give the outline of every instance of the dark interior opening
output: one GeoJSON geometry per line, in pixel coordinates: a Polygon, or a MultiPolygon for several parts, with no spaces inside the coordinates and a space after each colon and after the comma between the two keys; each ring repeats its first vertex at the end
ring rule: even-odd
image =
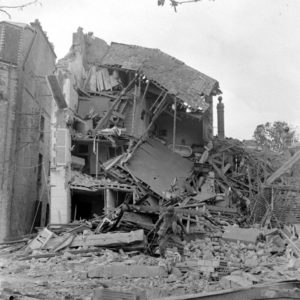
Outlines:
{"type": "Polygon", "coordinates": [[[87,220],[92,218],[94,214],[101,215],[103,214],[103,210],[105,205],[104,200],[104,191],[92,192],[85,191],[81,191],[77,190],[79,191],[73,191],[72,193],[71,216],[72,220],[74,220],[87,219],[87,220]]]}
{"type": "MultiPolygon", "coordinates": [[[[99,215],[97,216],[103,215],[105,207],[105,191],[101,190],[96,192],[92,192],[80,190],[72,190],[71,205],[71,218],[73,221],[76,220],[84,219],[88,220],[94,217],[94,214],[99,215]]],[[[114,202],[115,207],[119,206],[125,201],[128,203],[132,203],[132,192],[112,191],[112,195],[115,201],[114,202]]]]}

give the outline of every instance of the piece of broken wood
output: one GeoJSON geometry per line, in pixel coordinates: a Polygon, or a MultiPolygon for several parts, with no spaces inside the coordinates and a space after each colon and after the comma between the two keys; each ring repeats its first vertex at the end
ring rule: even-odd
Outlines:
{"type": "Polygon", "coordinates": [[[123,233],[119,232],[100,234],[84,235],[76,236],[73,240],[69,247],[71,248],[78,247],[100,246],[103,247],[103,246],[126,245],[138,242],[143,242],[144,240],[144,231],[142,230],[135,230],[137,231],[132,231],[128,233],[127,232],[123,233]]]}
{"type": "Polygon", "coordinates": [[[300,158],[300,151],[298,151],[286,162],[276,171],[265,181],[266,185],[270,185],[272,183],[278,178],[281,176],[291,168],[300,158]]]}

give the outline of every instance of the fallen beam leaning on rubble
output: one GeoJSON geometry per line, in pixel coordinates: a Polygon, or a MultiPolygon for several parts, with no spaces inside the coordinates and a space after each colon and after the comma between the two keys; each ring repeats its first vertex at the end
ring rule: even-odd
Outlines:
{"type": "Polygon", "coordinates": [[[265,184],[268,185],[269,185],[275,181],[278,178],[290,169],[300,158],[300,151],[298,151],[286,162],[276,171],[267,179],[265,184]]]}
{"type": "MultiPolygon", "coordinates": [[[[141,206],[135,205],[128,205],[129,208],[134,211],[147,213],[158,214],[165,212],[167,212],[168,207],[156,207],[158,208],[146,206],[140,205],[141,206]]],[[[174,209],[176,213],[193,216],[203,216],[206,214],[202,211],[198,211],[194,209],[187,209],[179,208],[175,207],[174,209]]]]}

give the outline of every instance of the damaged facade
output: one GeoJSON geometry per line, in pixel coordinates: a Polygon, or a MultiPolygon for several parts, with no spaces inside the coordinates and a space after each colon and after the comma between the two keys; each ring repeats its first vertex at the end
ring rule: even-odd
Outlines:
{"type": "Polygon", "coordinates": [[[54,53],[38,23],[29,26],[0,23],[3,40],[10,31],[10,37],[6,43],[0,44],[0,123],[0,157],[3,163],[1,177],[1,235],[15,237],[47,223],[47,202],[50,207],[49,223],[32,237],[21,237],[0,244],[0,257],[11,253],[9,262],[0,262],[0,267],[13,283],[14,289],[5,288],[6,297],[32,296],[38,299],[157,299],[172,295],[168,300],[181,299],[300,299],[300,282],[294,279],[300,271],[300,240],[295,225],[300,223],[300,196],[299,182],[300,146],[295,145],[283,153],[260,149],[234,139],[225,138],[224,125],[224,106],[219,95],[217,106],[218,137],[213,137],[213,98],[221,93],[218,82],[159,50],[115,43],[109,45],[90,34],[83,34],[81,27],[73,36],[73,44],[68,55],[57,63],[54,74],[54,53]],[[10,45],[24,45],[18,39],[19,35],[33,35],[29,48],[20,48],[18,53],[3,51],[10,45]],[[26,279],[27,285],[16,286],[15,273],[26,279]],[[38,63],[42,52],[45,64],[38,63]],[[36,55],[31,62],[31,50],[36,55]]]}
{"type": "Polygon", "coordinates": [[[0,22],[0,29],[0,240],[7,237],[18,236],[28,233],[36,226],[45,226],[46,220],[47,203],[49,199],[48,179],[50,167],[50,122],[52,97],[45,76],[50,74],[54,71],[56,57],[51,44],[49,42],[38,21],[29,25],[18,23],[0,22]]]}
{"type": "Polygon", "coordinates": [[[202,152],[213,136],[213,97],[221,93],[217,81],[189,67],[182,62],[158,50],[136,46],[114,43],[109,46],[104,41],[89,34],[84,34],[80,27],[73,37],[73,44],[68,55],[57,63],[56,75],[49,78],[55,100],[52,115],[52,137],[53,141],[51,167],[51,223],[66,223],[76,219],[85,219],[117,206],[124,202],[133,204],[151,191],[153,205],[158,203],[160,199],[170,199],[170,190],[175,182],[182,193],[186,192],[190,183],[186,181],[192,171],[193,163],[186,158],[202,152]]]}

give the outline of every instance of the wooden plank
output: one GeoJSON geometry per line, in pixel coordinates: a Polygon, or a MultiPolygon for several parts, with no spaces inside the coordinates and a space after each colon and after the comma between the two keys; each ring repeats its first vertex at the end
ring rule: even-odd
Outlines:
{"type": "Polygon", "coordinates": [[[276,171],[266,180],[266,185],[270,185],[272,183],[286,172],[300,159],[300,151],[298,151],[286,162],[276,171]]]}
{"type": "Polygon", "coordinates": [[[48,75],[47,78],[53,97],[59,109],[62,109],[67,108],[67,103],[66,103],[64,95],[60,86],[56,75],[48,75]]]}
{"type": "Polygon", "coordinates": [[[126,245],[137,242],[141,242],[144,241],[144,231],[142,230],[135,230],[137,231],[132,231],[128,233],[118,233],[120,232],[101,234],[97,234],[85,236],[76,236],[72,242],[70,246],[71,248],[75,247],[88,246],[105,246],[122,245],[126,245]]]}
{"type": "Polygon", "coordinates": [[[148,216],[149,215],[135,213],[131,212],[127,212],[125,211],[120,221],[121,222],[128,222],[131,224],[135,224],[139,226],[144,229],[150,230],[153,229],[155,224],[153,223],[152,218],[148,216]]]}
{"type": "MultiPolygon", "coordinates": [[[[161,207],[157,208],[151,207],[146,206],[128,205],[129,208],[135,211],[148,213],[159,214],[165,212],[167,212],[168,207],[161,207]]],[[[174,209],[176,213],[188,216],[188,215],[193,216],[201,216],[205,215],[205,213],[201,211],[197,211],[194,209],[186,209],[175,207],[174,209]]]]}
{"type": "Polygon", "coordinates": [[[53,250],[53,252],[56,252],[61,250],[71,245],[72,242],[75,236],[73,235],[75,234],[68,233],[64,236],[64,240],[56,246],[53,250]]]}
{"type": "Polygon", "coordinates": [[[231,165],[232,164],[228,163],[225,165],[226,166],[222,168],[222,170],[223,174],[227,174],[225,173],[230,169],[231,165]]]}
{"type": "Polygon", "coordinates": [[[133,85],[136,79],[136,77],[134,77],[134,78],[128,85],[128,86],[123,89],[120,94],[115,100],[110,108],[106,113],[102,119],[100,120],[95,129],[96,130],[97,130],[101,129],[105,127],[111,115],[115,108],[119,103],[122,99],[122,98],[129,90],[133,85]]]}
{"type": "Polygon", "coordinates": [[[177,123],[176,125],[177,109],[177,99],[175,96],[174,101],[174,112],[173,127],[173,143],[172,148],[173,152],[175,152],[176,138],[176,127],[177,123]]]}
{"type": "Polygon", "coordinates": [[[186,229],[187,233],[190,233],[190,227],[191,217],[189,214],[187,218],[187,222],[186,229]]]}

